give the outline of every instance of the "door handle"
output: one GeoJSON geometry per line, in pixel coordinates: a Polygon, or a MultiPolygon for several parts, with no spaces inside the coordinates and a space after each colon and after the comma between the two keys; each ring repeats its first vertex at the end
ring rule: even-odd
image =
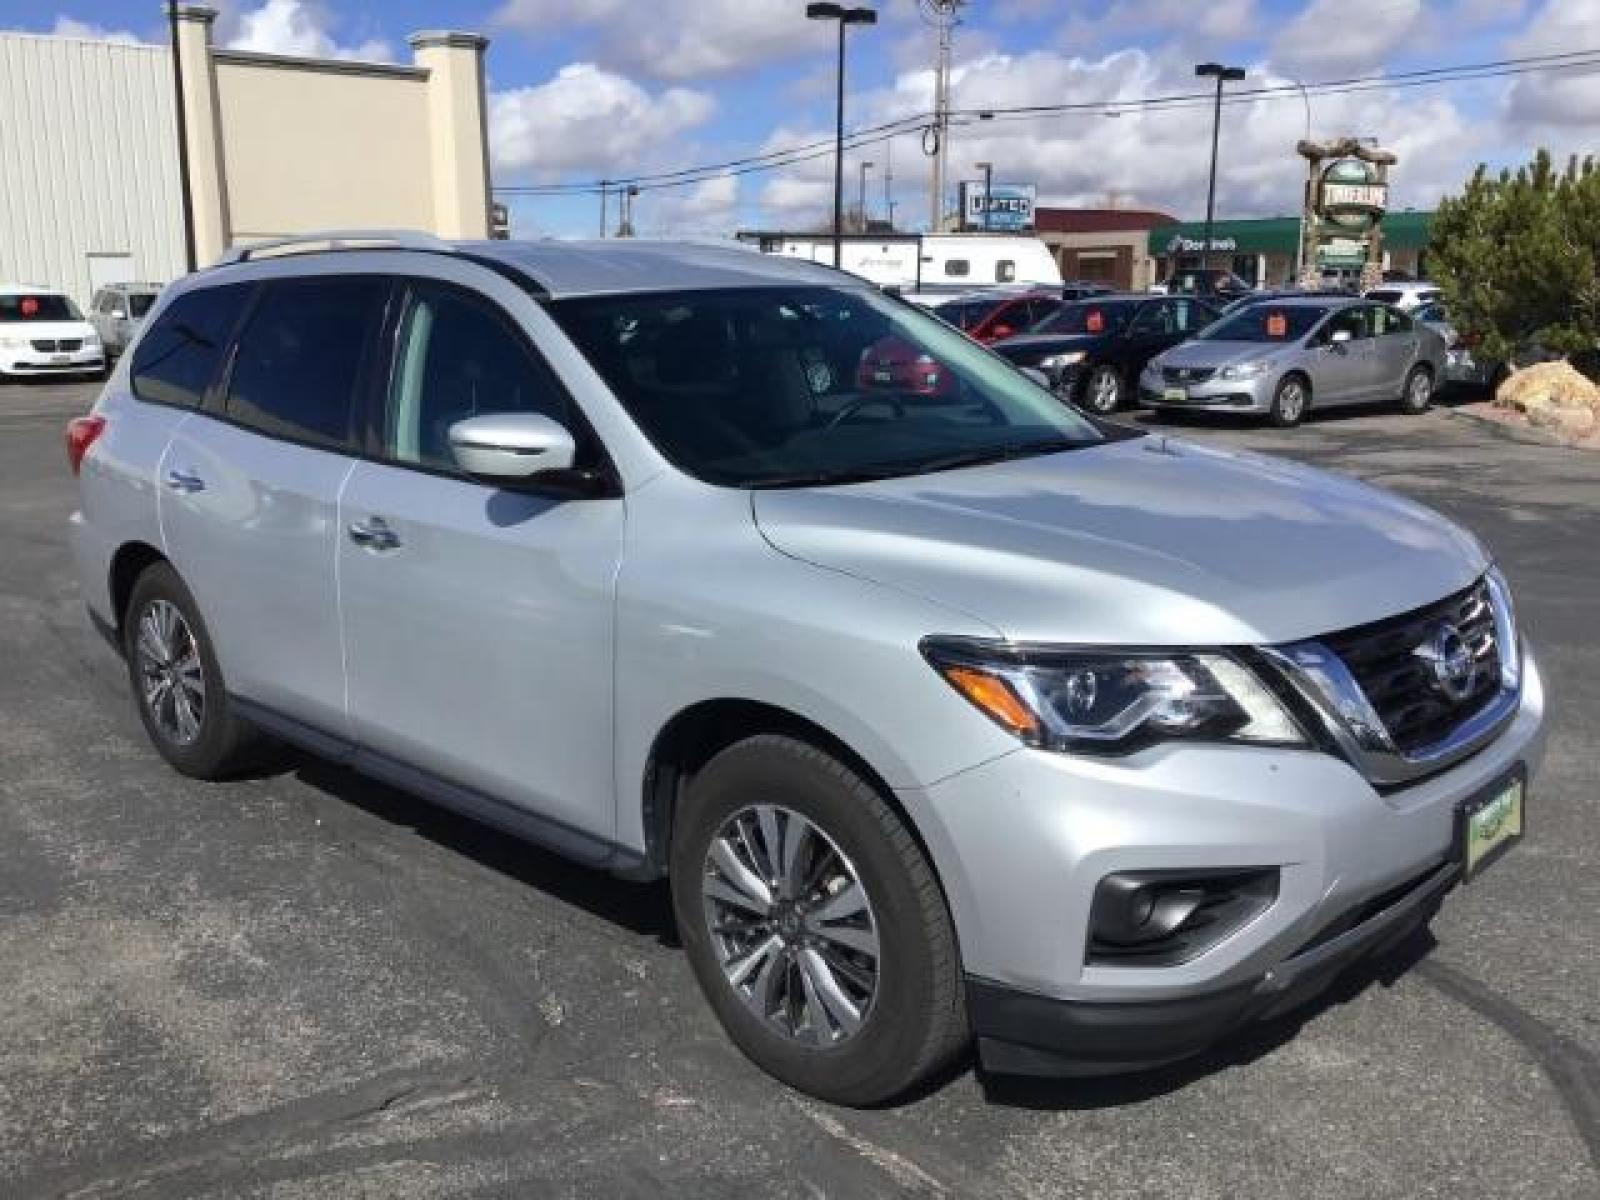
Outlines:
{"type": "Polygon", "coordinates": [[[164,482],[169,489],[182,494],[190,494],[203,491],[206,485],[204,480],[195,474],[174,469],[169,469],[165,475],[164,482]]]}
{"type": "Polygon", "coordinates": [[[352,542],[361,547],[374,550],[388,550],[397,548],[401,543],[399,537],[383,518],[374,516],[364,521],[358,521],[348,525],[347,532],[352,542]]]}

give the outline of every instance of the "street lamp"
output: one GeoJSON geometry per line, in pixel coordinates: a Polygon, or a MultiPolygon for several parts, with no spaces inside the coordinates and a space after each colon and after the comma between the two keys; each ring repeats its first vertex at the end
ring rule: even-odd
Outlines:
{"type": "Polygon", "coordinates": [[[1209,264],[1212,239],[1221,101],[1225,82],[1243,80],[1246,74],[1243,68],[1226,66],[1212,61],[1195,66],[1196,77],[1215,77],[1216,85],[1212,143],[1202,257],[1202,268],[1209,264]]]}
{"type": "Polygon", "coordinates": [[[834,264],[836,268],[842,266],[842,203],[845,75],[845,32],[849,25],[871,25],[876,23],[876,11],[867,7],[844,7],[836,2],[808,3],[806,10],[807,19],[832,20],[838,22],[838,48],[833,228],[834,264]]]}
{"type": "Polygon", "coordinates": [[[867,232],[869,228],[867,213],[867,172],[876,165],[871,161],[864,161],[860,164],[860,177],[858,207],[859,220],[862,232],[867,232]]]}
{"type": "Polygon", "coordinates": [[[984,194],[983,227],[986,232],[991,229],[992,187],[992,177],[993,167],[991,162],[983,161],[975,164],[975,168],[983,172],[984,180],[984,194]]]}

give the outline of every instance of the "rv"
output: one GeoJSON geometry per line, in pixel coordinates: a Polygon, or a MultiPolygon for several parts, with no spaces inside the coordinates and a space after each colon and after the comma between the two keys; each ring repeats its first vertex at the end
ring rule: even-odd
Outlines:
{"type": "MultiPolygon", "coordinates": [[[[994,287],[1058,286],[1063,282],[1059,267],[1044,242],[1026,234],[890,234],[846,234],[842,240],[842,268],[881,286],[928,298],[994,287]]],[[[766,253],[805,259],[833,266],[833,240],[830,234],[741,232],[737,239],[766,253]]]]}

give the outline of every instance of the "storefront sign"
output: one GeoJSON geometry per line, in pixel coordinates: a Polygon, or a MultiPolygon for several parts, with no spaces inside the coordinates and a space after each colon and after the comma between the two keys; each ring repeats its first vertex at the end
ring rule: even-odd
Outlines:
{"type": "Polygon", "coordinates": [[[1036,194],[1036,185],[993,184],[992,193],[986,194],[983,180],[961,182],[960,186],[963,229],[971,231],[1019,232],[1033,229],[1036,194]]]}
{"type": "MultiPolygon", "coordinates": [[[[1167,244],[1167,254],[1201,253],[1204,246],[1204,238],[1191,238],[1180,235],[1174,235],[1167,244]]],[[[1211,242],[1211,251],[1231,253],[1238,250],[1237,238],[1229,237],[1222,238],[1212,237],[1211,242]]]]}
{"type": "Polygon", "coordinates": [[[1375,165],[1358,158],[1340,158],[1323,170],[1317,196],[1316,212],[1318,216],[1337,226],[1356,231],[1364,231],[1373,227],[1380,221],[1387,207],[1387,184],[1381,180],[1375,165]]]}

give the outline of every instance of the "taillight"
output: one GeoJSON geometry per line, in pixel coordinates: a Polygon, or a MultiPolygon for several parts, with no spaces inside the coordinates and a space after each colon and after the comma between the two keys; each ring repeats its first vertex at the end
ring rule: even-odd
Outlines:
{"type": "Polygon", "coordinates": [[[103,432],[107,423],[104,417],[91,415],[69,420],[66,430],[66,448],[70,466],[74,476],[79,473],[83,459],[90,448],[103,432]]]}

